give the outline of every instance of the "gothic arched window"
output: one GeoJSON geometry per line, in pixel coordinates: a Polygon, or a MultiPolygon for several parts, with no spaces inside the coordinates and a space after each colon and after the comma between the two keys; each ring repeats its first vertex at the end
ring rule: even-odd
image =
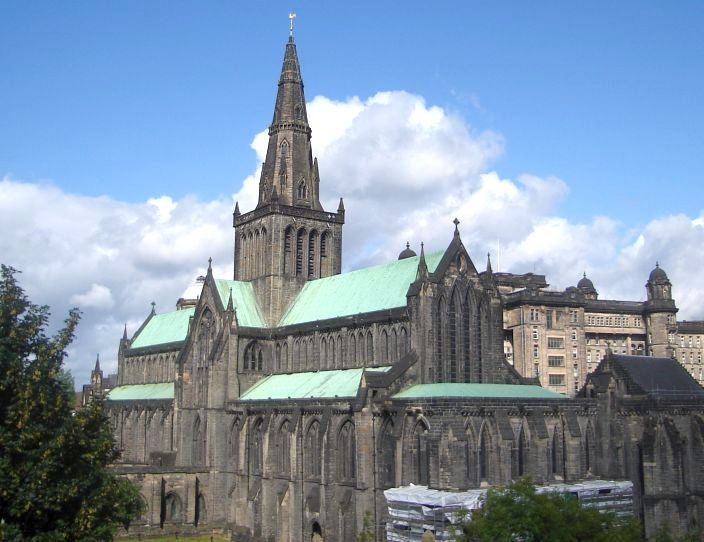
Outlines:
{"type": "Polygon", "coordinates": [[[306,233],[305,229],[300,229],[297,234],[296,245],[296,250],[295,271],[297,276],[301,276],[303,272],[304,254],[305,247],[304,246],[306,237],[306,233]]]}
{"type": "Polygon", "coordinates": [[[165,498],[165,503],[166,519],[169,521],[179,521],[181,518],[181,501],[178,495],[174,493],[168,493],[165,498]]]}
{"type": "Polygon", "coordinates": [[[370,330],[369,332],[368,330],[366,338],[366,361],[371,364],[374,360],[373,335],[370,330]]]}
{"type": "Polygon", "coordinates": [[[307,475],[311,477],[320,477],[321,473],[321,461],[322,463],[320,440],[320,423],[315,419],[308,428],[305,438],[305,446],[304,450],[305,456],[305,470],[307,475]]]}
{"type": "Polygon", "coordinates": [[[299,199],[307,199],[308,195],[308,190],[307,185],[304,179],[300,179],[302,180],[298,183],[297,190],[297,195],[299,199]]]}
{"type": "Polygon", "coordinates": [[[252,430],[251,434],[249,451],[250,455],[249,460],[251,474],[257,475],[261,475],[263,470],[263,442],[262,421],[260,418],[255,424],[252,430]]]}
{"type": "Polygon", "coordinates": [[[457,306],[455,300],[455,295],[451,295],[450,302],[448,308],[448,320],[447,327],[448,344],[447,346],[448,362],[447,382],[457,382],[457,306]]]}
{"type": "Polygon", "coordinates": [[[479,479],[482,481],[489,481],[491,464],[490,466],[491,446],[492,446],[491,439],[487,426],[485,425],[482,430],[480,436],[478,453],[479,473],[479,479]]]}
{"type": "Polygon", "coordinates": [[[528,444],[524,428],[525,427],[521,426],[519,433],[517,445],[517,472],[518,476],[522,476],[527,473],[528,459],[528,444]]]}
{"type": "Polygon", "coordinates": [[[263,371],[263,356],[261,346],[256,341],[252,341],[246,346],[244,353],[244,369],[251,371],[263,371]]]}
{"type": "Polygon", "coordinates": [[[337,453],[338,473],[340,480],[347,481],[351,481],[355,479],[356,473],[356,456],[355,429],[354,425],[352,421],[347,421],[342,426],[338,435],[337,447],[338,455],[337,453]]]}
{"type": "Polygon", "coordinates": [[[231,464],[235,470],[239,469],[240,445],[240,424],[239,420],[235,420],[231,427],[229,438],[229,456],[231,464]]]}
{"type": "Polygon", "coordinates": [[[284,273],[290,273],[292,267],[291,254],[293,250],[293,229],[289,225],[284,232],[284,273]]]}
{"type": "Polygon", "coordinates": [[[308,252],[307,271],[308,277],[315,277],[315,265],[316,263],[315,252],[318,235],[317,231],[314,230],[310,232],[308,246],[308,252]]]}
{"type": "Polygon", "coordinates": [[[285,419],[279,428],[276,441],[276,462],[278,471],[282,474],[289,475],[290,473],[291,457],[291,441],[290,422],[285,419]]]}
{"type": "Polygon", "coordinates": [[[412,469],[412,478],[414,483],[421,485],[428,485],[428,461],[427,438],[428,429],[426,425],[423,421],[419,421],[414,427],[411,442],[412,469]]]}
{"type": "Polygon", "coordinates": [[[285,139],[280,145],[280,154],[282,158],[286,158],[288,154],[288,151],[289,147],[288,143],[285,139]]]}
{"type": "Polygon", "coordinates": [[[395,485],[396,471],[395,461],[396,453],[395,454],[396,444],[393,435],[393,422],[388,417],[381,429],[379,439],[378,468],[381,474],[381,482],[386,487],[391,487],[395,485]]]}
{"type": "Polygon", "coordinates": [[[195,465],[203,465],[205,461],[205,440],[206,436],[205,427],[205,423],[201,423],[201,418],[197,416],[193,425],[192,444],[192,458],[195,465]]]}

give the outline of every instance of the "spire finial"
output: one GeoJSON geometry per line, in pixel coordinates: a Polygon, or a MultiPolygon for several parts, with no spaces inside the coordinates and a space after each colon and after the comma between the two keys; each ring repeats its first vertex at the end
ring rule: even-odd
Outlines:
{"type": "Polygon", "coordinates": [[[290,12],[292,13],[289,13],[288,17],[290,21],[290,29],[289,27],[290,33],[290,37],[293,38],[294,20],[297,16],[295,12],[290,12]]]}
{"type": "Polygon", "coordinates": [[[486,268],[487,273],[491,274],[493,273],[490,256],[490,252],[488,252],[487,255],[487,270],[486,268]]]}
{"type": "Polygon", "coordinates": [[[227,306],[227,310],[230,311],[232,311],[234,306],[233,301],[232,288],[230,288],[229,293],[229,298],[227,306]]]}
{"type": "Polygon", "coordinates": [[[96,360],[94,370],[96,373],[100,371],[100,364],[99,357],[99,353],[97,353],[96,358],[96,360]]]}
{"type": "Polygon", "coordinates": [[[656,268],[659,268],[659,261],[656,261],[656,268]]]}
{"type": "Polygon", "coordinates": [[[125,323],[124,327],[123,336],[123,340],[127,340],[128,339],[127,332],[127,324],[125,323]]]}
{"type": "Polygon", "coordinates": [[[209,257],[208,262],[208,270],[209,272],[212,271],[212,257],[209,257]]]}
{"type": "Polygon", "coordinates": [[[234,214],[235,216],[239,216],[241,214],[238,201],[236,201],[236,205],[235,207],[234,214]]]}
{"type": "Polygon", "coordinates": [[[456,216],[453,221],[454,225],[455,225],[454,236],[459,236],[459,231],[458,226],[460,222],[456,216]]]}
{"type": "Polygon", "coordinates": [[[410,248],[410,244],[407,240],[406,247],[406,249],[409,249],[410,248]]]}
{"type": "Polygon", "coordinates": [[[586,271],[584,271],[583,274],[583,278],[586,278],[586,271]]]}
{"type": "Polygon", "coordinates": [[[151,313],[154,314],[155,314],[155,308],[156,304],[153,300],[151,303],[152,310],[151,308],[151,313]]]}

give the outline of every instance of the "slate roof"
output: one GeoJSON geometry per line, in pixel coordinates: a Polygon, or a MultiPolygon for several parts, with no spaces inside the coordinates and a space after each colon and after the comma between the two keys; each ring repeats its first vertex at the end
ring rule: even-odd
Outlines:
{"type": "Polygon", "coordinates": [[[161,400],[174,398],[174,382],[166,383],[140,384],[119,386],[110,390],[106,398],[110,401],[143,400],[161,400]]]}
{"type": "MultiPolygon", "coordinates": [[[[347,369],[270,375],[258,381],[240,397],[240,401],[306,399],[353,398],[357,395],[365,368],[347,369]]],[[[371,372],[387,371],[389,367],[365,369],[371,372]]]]}
{"type": "Polygon", "coordinates": [[[631,395],[646,395],[656,398],[675,398],[692,397],[704,399],[704,390],[679,362],[672,358],[664,358],[645,356],[632,356],[611,354],[607,359],[611,360],[615,372],[626,379],[627,389],[631,395]]]}
{"type": "MultiPolygon", "coordinates": [[[[416,256],[307,282],[299,294],[279,322],[279,327],[391,309],[407,306],[406,296],[409,286],[415,281],[420,256],[416,256]]],[[[444,250],[426,255],[426,262],[429,272],[434,272],[443,256],[444,250]]]]}
{"type": "Polygon", "coordinates": [[[529,399],[569,399],[567,396],[551,391],[540,386],[530,385],[461,383],[437,383],[433,384],[423,384],[415,385],[394,395],[392,399],[453,398],[506,398],[529,399]]]}

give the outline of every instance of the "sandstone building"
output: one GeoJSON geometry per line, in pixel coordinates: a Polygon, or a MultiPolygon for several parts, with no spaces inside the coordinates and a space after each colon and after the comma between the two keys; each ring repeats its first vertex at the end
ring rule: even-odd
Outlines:
{"type": "Polygon", "coordinates": [[[704,522],[704,391],[670,355],[676,309],[665,274],[654,271],[648,283],[648,301],[638,304],[599,300],[586,278],[574,289],[556,294],[547,290],[544,276],[493,274],[490,262],[479,271],[464,245],[456,222],[444,251],[417,254],[406,247],[397,261],[341,274],[342,234],[346,214],[342,200],[334,213],[321,207],[319,196],[322,182],[311,148],[311,136],[296,45],[291,37],[286,45],[256,209],[234,212],[234,278],[215,277],[210,266],[195,292],[179,300],[175,311],[150,315],[131,337],[125,332],[119,344],[118,385],[109,392],[107,402],[116,438],[124,453],[118,471],[139,483],[147,511],[133,529],[148,532],[181,532],[226,529],[241,541],[354,540],[366,512],[372,515],[380,541],[386,516],[382,489],[412,483],[450,490],[500,484],[525,474],[540,482],[602,477],[631,479],[635,485],[637,511],[650,535],[665,518],[681,531],[704,522]],[[538,385],[545,382],[566,395],[538,385]],[[505,347],[514,353],[509,364],[505,347]]]}

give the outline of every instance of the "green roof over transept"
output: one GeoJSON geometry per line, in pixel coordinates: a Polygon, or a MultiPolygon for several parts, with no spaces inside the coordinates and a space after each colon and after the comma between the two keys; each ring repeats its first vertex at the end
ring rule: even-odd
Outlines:
{"type": "Polygon", "coordinates": [[[231,290],[233,298],[233,304],[236,311],[237,322],[240,326],[260,328],[265,326],[264,321],[260,313],[253,285],[249,282],[220,279],[215,279],[215,281],[220,298],[224,307],[227,307],[231,290]]]}
{"type": "MultiPolygon", "coordinates": [[[[299,294],[279,322],[280,326],[292,325],[403,307],[407,304],[406,296],[409,286],[415,281],[420,256],[416,256],[307,282],[299,294]]],[[[429,273],[434,271],[444,255],[444,251],[438,251],[425,256],[429,273]]]]}

